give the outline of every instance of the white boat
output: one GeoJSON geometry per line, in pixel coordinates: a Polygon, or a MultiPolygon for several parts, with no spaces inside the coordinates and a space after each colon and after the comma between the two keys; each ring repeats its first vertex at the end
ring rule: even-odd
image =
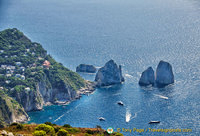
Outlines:
{"type": "Polygon", "coordinates": [[[116,103],[123,106],[124,105],[122,101],[119,101],[116,103]]]}
{"type": "Polygon", "coordinates": [[[160,121],[150,121],[149,124],[156,124],[160,123],[160,121]]]}
{"type": "Polygon", "coordinates": [[[101,121],[105,121],[105,118],[101,117],[98,119],[101,121]]]}

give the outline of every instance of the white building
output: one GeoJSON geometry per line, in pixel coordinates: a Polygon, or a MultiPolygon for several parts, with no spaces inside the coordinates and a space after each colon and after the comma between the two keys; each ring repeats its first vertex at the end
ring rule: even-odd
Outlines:
{"type": "Polygon", "coordinates": [[[19,66],[23,63],[20,62],[16,62],[16,65],[19,66]]]}
{"type": "Polygon", "coordinates": [[[25,80],[25,76],[23,75],[21,75],[21,79],[24,80],[25,80]]]}
{"type": "Polygon", "coordinates": [[[30,87],[28,87],[24,89],[27,91],[30,91],[30,87]]]}

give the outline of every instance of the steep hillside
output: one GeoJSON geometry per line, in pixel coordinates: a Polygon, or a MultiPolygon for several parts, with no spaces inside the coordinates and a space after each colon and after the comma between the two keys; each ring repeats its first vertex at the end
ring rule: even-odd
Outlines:
{"type": "Polygon", "coordinates": [[[39,43],[33,42],[29,39],[21,32],[15,28],[13,29],[8,29],[0,32],[0,89],[5,91],[3,92],[8,95],[14,99],[20,104],[21,104],[26,111],[41,110],[44,105],[51,104],[64,104],[76,99],[80,97],[80,95],[86,91],[89,92],[94,90],[94,86],[89,82],[83,79],[76,73],[63,66],[62,64],[57,62],[49,55],[47,53],[39,43]]]}
{"type": "Polygon", "coordinates": [[[13,122],[23,122],[27,120],[28,118],[28,116],[24,110],[23,107],[20,106],[15,100],[8,96],[1,90],[0,91],[0,126],[5,126],[3,125],[9,124],[13,122]]]}

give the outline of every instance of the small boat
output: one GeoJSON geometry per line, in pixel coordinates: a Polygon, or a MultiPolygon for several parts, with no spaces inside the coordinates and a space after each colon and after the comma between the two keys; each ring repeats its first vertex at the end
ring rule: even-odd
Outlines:
{"type": "Polygon", "coordinates": [[[156,124],[160,123],[160,121],[150,121],[149,124],[156,124]]]}
{"type": "Polygon", "coordinates": [[[119,101],[116,103],[122,106],[124,105],[122,101],[119,101]]]}
{"type": "Polygon", "coordinates": [[[105,118],[101,117],[98,119],[101,121],[105,121],[105,118]]]}

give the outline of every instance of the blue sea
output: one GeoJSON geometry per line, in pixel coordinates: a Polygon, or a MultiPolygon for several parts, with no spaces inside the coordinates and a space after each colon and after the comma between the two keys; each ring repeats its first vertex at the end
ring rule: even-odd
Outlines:
{"type": "MultiPolygon", "coordinates": [[[[9,28],[17,28],[23,32],[33,41],[39,42],[55,59],[74,71],[77,65],[81,63],[91,64],[97,67],[103,66],[108,60],[113,59],[118,63],[122,65],[123,74],[126,80],[124,84],[98,89],[92,94],[88,96],[83,96],[80,100],[74,101],[68,105],[64,106],[49,106],[40,111],[28,113],[31,119],[29,123],[42,123],[49,121],[60,125],[69,124],[75,127],[94,127],[98,125],[105,129],[111,127],[116,131],[120,128],[121,132],[125,129],[144,129],[145,132],[123,132],[125,136],[136,135],[169,135],[180,136],[185,135],[196,136],[200,135],[200,0],[0,0],[0,31],[9,28]],[[151,66],[155,69],[160,60],[165,60],[172,64],[175,77],[175,83],[165,88],[143,88],[139,87],[138,82],[141,74],[147,67],[151,66]],[[149,128],[154,129],[185,129],[190,132],[165,133],[149,132],[149,128]],[[161,124],[151,125],[147,123],[152,120],[160,120],[161,124]],[[117,101],[121,101],[126,105],[122,106],[117,105],[117,101]],[[99,121],[98,117],[104,117],[107,121],[99,121]]],[[[83,78],[93,81],[95,76],[94,74],[86,74],[80,73],[83,78]]]]}

